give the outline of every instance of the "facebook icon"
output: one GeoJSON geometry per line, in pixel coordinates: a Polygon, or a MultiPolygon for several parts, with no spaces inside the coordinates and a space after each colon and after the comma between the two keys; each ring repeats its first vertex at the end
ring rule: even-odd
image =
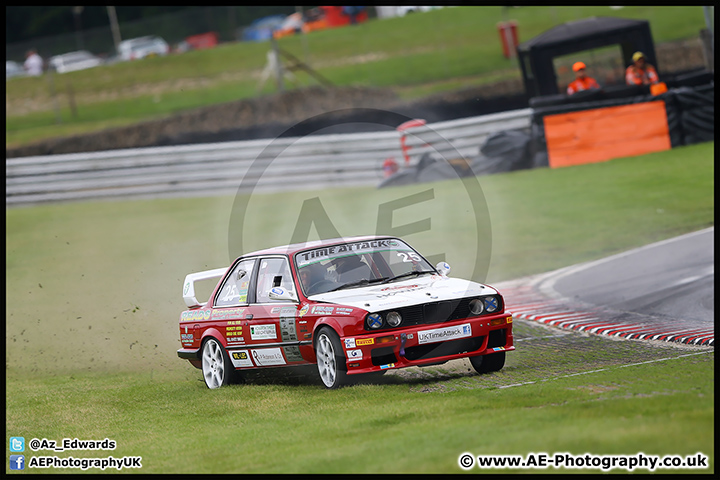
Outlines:
{"type": "Polygon", "coordinates": [[[10,458],[10,469],[13,470],[24,470],[24,455],[11,455],[10,458]]]}

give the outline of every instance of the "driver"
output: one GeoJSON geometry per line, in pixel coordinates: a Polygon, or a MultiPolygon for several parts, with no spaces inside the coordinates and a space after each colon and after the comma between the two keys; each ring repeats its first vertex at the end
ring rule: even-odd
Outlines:
{"type": "Polygon", "coordinates": [[[322,293],[322,284],[330,281],[326,279],[327,270],[319,263],[315,263],[302,268],[299,273],[302,283],[306,290],[308,296],[318,293],[322,293]]]}
{"type": "Polygon", "coordinates": [[[371,277],[371,272],[369,266],[363,262],[360,256],[354,255],[342,257],[335,260],[336,270],[338,277],[338,281],[341,283],[348,283],[363,280],[369,280],[371,277]]]}

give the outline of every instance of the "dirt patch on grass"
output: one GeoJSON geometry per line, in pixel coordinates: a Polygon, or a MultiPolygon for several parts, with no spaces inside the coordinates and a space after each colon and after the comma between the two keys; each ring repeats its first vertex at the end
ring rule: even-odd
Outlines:
{"type": "Polygon", "coordinates": [[[499,88],[477,87],[431,96],[416,102],[402,102],[392,89],[349,87],[324,88],[317,86],[291,90],[275,94],[195,109],[161,119],[80,135],[45,140],[26,145],[6,149],[7,158],[40,155],[48,155],[145,147],[246,140],[281,136],[285,131],[303,121],[303,130],[293,129],[292,135],[305,135],[322,129],[324,133],[344,133],[379,130],[388,124],[397,113],[412,118],[421,118],[433,122],[516,108],[523,108],[527,103],[520,84],[509,86],[507,81],[499,88]],[[312,118],[322,114],[322,119],[312,118]]]}

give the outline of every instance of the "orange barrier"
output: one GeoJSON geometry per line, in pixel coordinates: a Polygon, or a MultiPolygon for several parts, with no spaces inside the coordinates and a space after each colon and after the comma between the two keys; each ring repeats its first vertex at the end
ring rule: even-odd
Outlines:
{"type": "Polygon", "coordinates": [[[210,48],[217,46],[219,37],[217,32],[209,32],[207,33],[199,34],[187,37],[186,37],[185,41],[190,45],[192,49],[197,50],[205,49],[210,48]]]}
{"type": "Polygon", "coordinates": [[[659,95],[668,91],[668,90],[667,86],[665,82],[658,82],[660,83],[650,85],[650,91],[653,96],[659,95]]]}
{"type": "Polygon", "coordinates": [[[554,168],[606,161],[614,158],[637,155],[670,149],[671,145],[664,100],[643,103],[601,108],[568,113],[544,116],[544,123],[549,165],[554,168]]]}

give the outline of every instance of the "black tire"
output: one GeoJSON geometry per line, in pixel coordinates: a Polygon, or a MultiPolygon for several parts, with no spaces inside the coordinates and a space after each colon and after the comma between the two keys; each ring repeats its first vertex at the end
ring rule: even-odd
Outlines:
{"type": "Polygon", "coordinates": [[[321,327],[318,332],[314,343],[317,362],[318,373],[321,381],[326,388],[331,389],[336,389],[347,383],[346,361],[338,335],[330,327],[321,327]]]}
{"type": "Polygon", "coordinates": [[[233,383],[237,383],[240,377],[237,373],[227,353],[222,345],[217,339],[210,337],[203,344],[201,354],[201,358],[203,378],[207,387],[211,389],[219,388],[233,383]]]}
{"type": "Polygon", "coordinates": [[[484,374],[501,370],[504,366],[506,355],[505,350],[500,352],[494,353],[489,355],[469,357],[470,362],[475,370],[480,374],[484,374]]]}

